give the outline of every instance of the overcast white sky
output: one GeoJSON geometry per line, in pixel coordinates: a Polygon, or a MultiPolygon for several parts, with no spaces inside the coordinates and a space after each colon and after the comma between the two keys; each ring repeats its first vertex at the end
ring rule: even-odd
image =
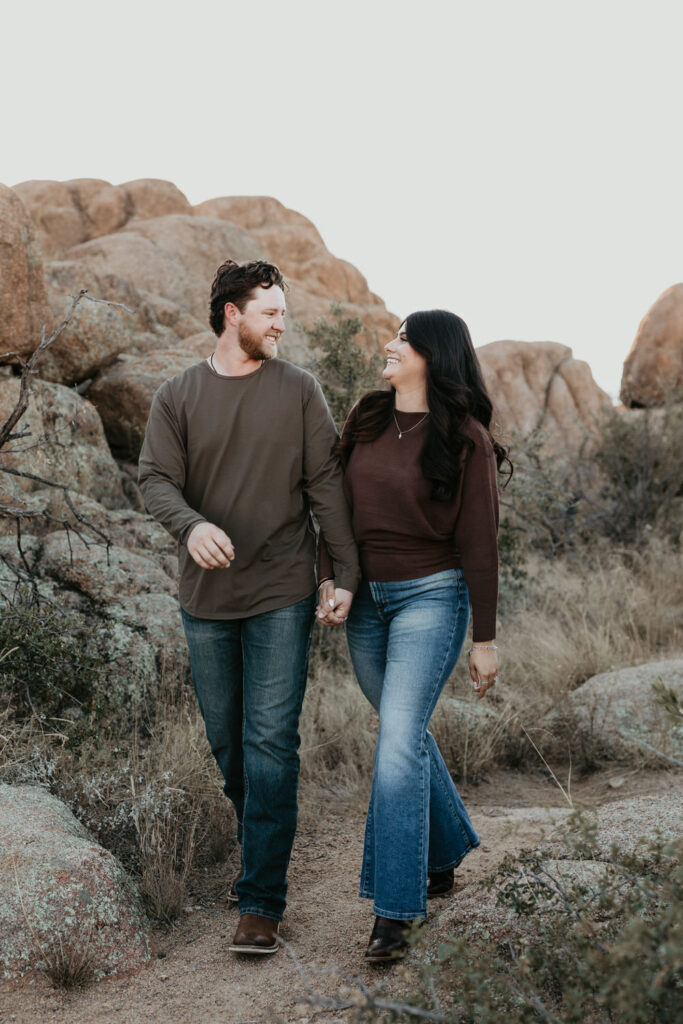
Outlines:
{"type": "Polygon", "coordinates": [[[664,289],[683,278],[682,4],[669,0],[629,3],[610,0],[419,0],[336,0],[151,2],[125,0],[104,4],[74,0],[4,4],[1,74],[0,180],[9,185],[32,178],[99,177],[117,183],[145,176],[171,179],[194,203],[221,195],[271,195],[314,220],[331,252],[355,264],[394,313],[442,305],[465,317],[477,345],[502,338],[560,341],[589,363],[599,384],[616,396],[622,365],[643,314],[664,289]]]}

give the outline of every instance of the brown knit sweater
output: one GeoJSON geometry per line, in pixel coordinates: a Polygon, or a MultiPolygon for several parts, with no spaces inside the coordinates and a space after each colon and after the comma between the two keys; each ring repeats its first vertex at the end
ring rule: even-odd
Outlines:
{"type": "MultiPolygon", "coordinates": [[[[394,581],[418,578],[452,568],[462,567],[468,587],[473,617],[473,640],[483,641],[495,638],[498,579],[497,531],[498,527],[497,466],[489,434],[473,417],[466,419],[463,430],[476,444],[464,468],[456,495],[448,502],[433,501],[430,496],[431,485],[422,474],[419,461],[426,434],[427,422],[418,425],[424,413],[397,413],[396,417],[403,433],[401,439],[393,418],[381,436],[372,442],[355,444],[344,477],[344,490],[351,509],[354,534],[358,547],[363,578],[373,581],[394,581]]],[[[320,566],[321,578],[332,574],[323,549],[320,566]]]]}

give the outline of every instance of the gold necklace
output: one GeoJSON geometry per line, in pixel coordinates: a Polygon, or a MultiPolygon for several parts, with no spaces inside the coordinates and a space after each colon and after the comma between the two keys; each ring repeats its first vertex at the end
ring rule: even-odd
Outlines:
{"type": "Polygon", "coordinates": [[[402,439],[403,434],[407,434],[421,425],[428,416],[429,412],[425,413],[421,420],[420,420],[415,424],[411,427],[405,430],[402,430],[399,425],[394,411],[392,411],[392,415],[396,426],[398,431],[398,440],[402,439]]]}

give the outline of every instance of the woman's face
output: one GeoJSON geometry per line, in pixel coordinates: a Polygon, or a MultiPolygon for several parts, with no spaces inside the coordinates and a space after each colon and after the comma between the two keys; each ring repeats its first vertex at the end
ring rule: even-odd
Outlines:
{"type": "Polygon", "coordinates": [[[404,327],[402,324],[396,336],[385,345],[386,359],[386,365],[383,371],[383,378],[391,383],[396,390],[426,385],[427,373],[427,364],[425,358],[412,348],[407,338],[404,327]]]}

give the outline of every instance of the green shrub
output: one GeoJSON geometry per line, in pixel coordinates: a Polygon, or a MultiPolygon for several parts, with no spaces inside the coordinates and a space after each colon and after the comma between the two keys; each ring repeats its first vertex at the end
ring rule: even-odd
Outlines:
{"type": "Polygon", "coordinates": [[[361,318],[344,316],[344,307],[335,303],[330,306],[330,318],[319,318],[311,328],[302,327],[312,348],[319,353],[311,362],[308,367],[319,379],[335,422],[340,428],[352,406],[364,392],[381,385],[381,360],[378,354],[369,354],[359,341],[359,334],[366,333],[361,318]]]}
{"type": "Polygon", "coordinates": [[[109,705],[106,694],[108,628],[103,621],[74,612],[65,612],[45,603],[18,602],[4,610],[0,625],[0,651],[4,652],[0,667],[0,687],[20,716],[35,714],[45,720],[72,714],[99,717],[109,705]]]}
{"type": "Polygon", "coordinates": [[[586,490],[586,519],[589,526],[620,544],[640,544],[649,531],[656,529],[675,542],[680,540],[683,521],[683,403],[670,402],[661,409],[649,410],[613,411],[602,421],[599,443],[591,455],[597,471],[597,488],[586,490]]]}
{"type": "Polygon", "coordinates": [[[555,559],[602,538],[624,546],[638,547],[654,532],[676,545],[680,544],[683,514],[683,403],[671,402],[659,410],[607,410],[597,425],[595,434],[576,455],[561,457],[548,451],[546,436],[538,432],[512,439],[511,448],[516,472],[501,498],[503,514],[500,537],[504,592],[520,579],[519,568],[530,550],[555,559]]]}
{"type": "Polygon", "coordinates": [[[667,843],[659,837],[633,854],[614,846],[607,851],[597,841],[592,825],[578,815],[570,820],[562,846],[506,858],[488,883],[499,904],[511,912],[507,920],[481,929],[475,922],[460,935],[440,945],[434,954],[423,955],[425,937],[418,932],[414,939],[422,959],[416,991],[401,1006],[395,1002],[389,1011],[387,1001],[363,989],[356,1002],[359,1017],[366,1020],[405,1020],[425,1018],[444,1024],[531,1024],[544,1021],[553,1024],[670,1024],[679,1019],[683,995],[683,839],[667,843]]]}

